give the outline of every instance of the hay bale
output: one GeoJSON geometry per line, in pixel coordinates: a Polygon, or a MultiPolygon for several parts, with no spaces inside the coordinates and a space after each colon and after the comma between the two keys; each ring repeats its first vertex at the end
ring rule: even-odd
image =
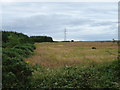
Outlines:
{"type": "Polygon", "coordinates": [[[92,49],[96,49],[96,47],[92,47],[92,49]]]}

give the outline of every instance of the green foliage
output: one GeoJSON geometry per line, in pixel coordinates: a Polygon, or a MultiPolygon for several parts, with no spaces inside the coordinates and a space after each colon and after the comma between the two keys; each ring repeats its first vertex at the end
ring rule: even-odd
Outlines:
{"type": "Polygon", "coordinates": [[[19,44],[13,47],[14,48],[20,49],[24,50],[33,52],[33,51],[35,48],[35,46],[30,44],[21,44],[23,45],[19,44]]]}
{"type": "Polygon", "coordinates": [[[43,36],[31,36],[30,39],[34,42],[53,42],[53,39],[51,37],[43,36]]]}
{"type": "Polygon", "coordinates": [[[113,63],[109,65],[98,66],[94,67],[79,67],[79,66],[60,68],[62,69],[50,69],[39,67],[37,66],[38,69],[35,69],[35,70],[32,76],[33,76],[31,80],[31,88],[116,88],[116,89],[120,88],[120,80],[117,75],[116,66],[118,64],[113,63]]]}
{"type": "MultiPolygon", "coordinates": [[[[3,56],[6,55],[6,57],[15,58],[15,57],[19,58],[21,56],[16,52],[14,52],[14,50],[10,48],[11,49],[3,49],[2,53],[3,51],[3,56]]],[[[4,60],[4,57],[3,58],[4,60]]]]}
{"type": "Polygon", "coordinates": [[[32,53],[34,49],[32,47],[25,45],[18,45],[12,48],[17,51],[16,52],[18,51],[21,55],[21,56],[24,55],[24,57],[28,57],[31,53],[32,55],[32,53]],[[19,52],[20,51],[22,52],[19,52]]]}
{"type": "Polygon", "coordinates": [[[18,58],[16,57],[12,58],[8,57],[4,57],[7,55],[3,55],[3,82],[2,80],[3,84],[3,88],[14,88],[18,87],[16,88],[24,87],[25,82],[28,81],[28,77],[30,76],[32,72],[32,68],[26,63],[21,59],[23,58],[18,58]]]}
{"type": "Polygon", "coordinates": [[[14,32],[10,31],[2,31],[2,41],[3,43],[2,47],[4,48],[9,47],[10,48],[18,44],[31,43],[32,43],[32,42],[28,36],[21,33],[14,32]]]}
{"type": "Polygon", "coordinates": [[[3,84],[3,88],[26,88],[29,83],[29,78],[32,74],[32,70],[33,71],[30,65],[23,60],[24,57],[27,57],[32,54],[32,53],[35,48],[35,46],[31,43],[30,39],[27,35],[21,34],[23,33],[11,32],[3,31],[2,36],[3,36],[3,40],[2,57],[2,64],[3,62],[2,71],[3,71],[2,75],[3,81],[2,79],[3,84]]]}
{"type": "Polygon", "coordinates": [[[16,45],[20,43],[20,39],[17,35],[11,34],[12,35],[8,36],[9,42],[7,43],[9,47],[15,46],[16,45]]]}

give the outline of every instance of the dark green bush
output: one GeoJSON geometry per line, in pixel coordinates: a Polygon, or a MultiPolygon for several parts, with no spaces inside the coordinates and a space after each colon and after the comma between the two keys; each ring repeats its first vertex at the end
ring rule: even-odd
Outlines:
{"type": "Polygon", "coordinates": [[[33,52],[33,51],[35,48],[35,46],[31,44],[19,44],[13,47],[14,48],[15,48],[24,50],[33,52]]]}
{"type": "Polygon", "coordinates": [[[27,51],[15,48],[10,48],[9,50],[19,54],[21,58],[22,57],[27,57],[29,55],[26,55],[27,51]]]}
{"type": "Polygon", "coordinates": [[[4,54],[3,55],[3,88],[10,88],[15,87],[13,88],[18,87],[16,88],[21,87],[23,87],[25,83],[28,79],[29,75],[30,77],[32,73],[32,68],[25,62],[21,59],[23,58],[16,58],[18,57],[11,58],[6,56],[8,55],[4,54]],[[12,81],[8,82],[8,79],[11,78],[10,80],[12,81]],[[12,82],[13,81],[15,82],[12,82]]]}
{"type": "Polygon", "coordinates": [[[36,49],[36,47],[32,44],[27,43],[26,46],[28,46],[32,48],[32,49],[36,49]]]}
{"type": "MultiPolygon", "coordinates": [[[[5,54],[7,57],[13,58],[18,57],[19,59],[20,56],[18,52],[15,52],[15,51],[8,48],[4,49],[2,49],[3,55],[5,54]]],[[[4,58],[4,57],[3,56],[3,58],[4,58]]]]}
{"type": "Polygon", "coordinates": [[[2,81],[3,86],[1,87],[5,88],[9,88],[20,87],[18,86],[19,80],[18,82],[17,78],[14,73],[10,72],[3,72],[2,75],[3,80],[2,81]],[[14,83],[13,84],[13,82],[14,82],[14,83]]]}
{"type": "Polygon", "coordinates": [[[22,45],[20,44],[15,46],[12,48],[16,50],[15,51],[23,55],[20,56],[24,55],[22,56],[27,57],[31,54],[32,54],[32,53],[35,48],[35,46],[31,44],[24,44],[22,45]]]}
{"type": "Polygon", "coordinates": [[[17,42],[15,42],[16,40],[20,43],[24,43],[22,44],[27,43],[32,43],[32,42],[28,36],[23,34],[24,33],[20,33],[11,31],[2,31],[2,42],[6,42],[4,43],[10,42],[12,44],[17,42]],[[14,42],[14,40],[15,40],[15,41],[14,42]]]}
{"type": "Polygon", "coordinates": [[[2,64],[3,62],[2,69],[3,72],[2,75],[3,88],[23,88],[29,86],[26,84],[29,84],[29,78],[31,75],[33,70],[32,69],[30,65],[23,60],[24,57],[27,57],[32,54],[32,53],[35,48],[35,46],[31,43],[30,39],[27,35],[21,34],[23,33],[11,32],[3,31],[2,35],[3,37],[2,54],[2,64]]]}

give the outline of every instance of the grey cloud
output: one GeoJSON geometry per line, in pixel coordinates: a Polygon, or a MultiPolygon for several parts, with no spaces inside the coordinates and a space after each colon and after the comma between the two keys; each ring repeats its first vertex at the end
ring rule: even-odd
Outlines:
{"type": "Polygon", "coordinates": [[[65,27],[69,30],[67,30],[68,32],[67,37],[70,41],[70,39],[81,40],[91,40],[110,39],[116,36],[112,35],[114,34],[107,35],[107,32],[104,31],[104,29],[108,29],[106,30],[110,32],[108,33],[113,33],[113,28],[115,32],[117,29],[116,25],[117,23],[117,8],[116,3],[67,3],[63,2],[65,3],[13,3],[5,5],[3,5],[3,29],[8,30],[14,30],[16,31],[25,33],[30,36],[31,35],[47,35],[51,36],[56,40],[63,40],[64,35],[64,31],[65,27]],[[99,32],[93,33],[92,35],[87,31],[91,31],[92,32],[96,30],[94,29],[98,29],[99,27],[102,33],[103,31],[103,34],[97,33],[99,32]]]}

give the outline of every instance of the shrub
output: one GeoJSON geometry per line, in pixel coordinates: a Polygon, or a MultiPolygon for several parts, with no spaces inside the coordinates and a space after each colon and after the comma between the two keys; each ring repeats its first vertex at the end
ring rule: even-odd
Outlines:
{"type": "Polygon", "coordinates": [[[18,57],[20,58],[16,57],[12,57],[14,58],[9,57],[5,54],[3,54],[3,68],[2,66],[3,70],[3,88],[14,88],[12,87],[17,88],[24,87],[26,82],[27,81],[29,76],[31,76],[32,72],[32,68],[26,63],[24,62],[22,58],[18,57]]]}
{"type": "Polygon", "coordinates": [[[34,45],[30,44],[19,44],[13,47],[15,48],[25,50],[30,50],[32,53],[34,49],[36,49],[34,45]]]}
{"type": "Polygon", "coordinates": [[[114,88],[119,89],[120,87],[120,83],[119,85],[120,81],[119,83],[120,80],[117,75],[116,68],[115,69],[116,65],[117,64],[113,63],[112,64],[100,66],[92,67],[78,67],[80,66],[67,67],[59,69],[50,69],[38,67],[39,68],[41,69],[35,69],[35,70],[32,76],[34,76],[31,79],[31,88],[36,88],[34,87],[39,88],[114,88]]]}
{"type": "MultiPolygon", "coordinates": [[[[19,51],[21,50],[22,51],[23,51],[24,55],[23,53],[24,57],[28,57],[31,53],[32,55],[32,53],[35,48],[35,46],[28,44],[19,45],[21,44],[14,46],[13,48],[19,51]]],[[[22,53],[22,52],[21,52],[21,53],[22,53]]]]}
{"type": "MultiPolygon", "coordinates": [[[[1,49],[4,51],[2,51],[4,56],[4,54],[8,57],[13,58],[18,57],[19,59],[20,56],[18,52],[15,52],[15,51],[8,48],[9,49],[5,48],[7,49],[1,49]]],[[[4,58],[4,57],[3,56],[3,58],[4,58]]]]}
{"type": "Polygon", "coordinates": [[[31,43],[30,39],[27,35],[21,34],[23,33],[11,32],[3,31],[2,34],[3,38],[1,39],[3,39],[2,50],[2,64],[3,62],[2,69],[3,73],[2,74],[3,88],[16,88],[27,87],[27,84],[30,82],[28,81],[30,76],[31,76],[33,70],[32,70],[31,66],[28,66],[30,65],[26,63],[23,59],[24,57],[28,57],[32,53],[35,48],[35,46],[31,43]]]}
{"type": "Polygon", "coordinates": [[[22,44],[27,43],[33,43],[29,40],[31,39],[26,35],[25,35],[22,33],[15,32],[11,31],[2,31],[2,41],[6,43],[8,42],[12,44],[17,43],[15,44],[24,43],[22,44]],[[15,42],[16,41],[18,42],[15,42]]]}

